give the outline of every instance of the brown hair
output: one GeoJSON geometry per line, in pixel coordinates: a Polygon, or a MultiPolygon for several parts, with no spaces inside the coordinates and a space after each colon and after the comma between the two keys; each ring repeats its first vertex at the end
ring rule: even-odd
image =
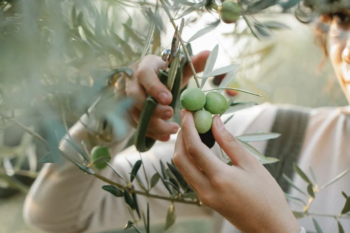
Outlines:
{"type": "Polygon", "coordinates": [[[324,54],[324,58],[319,67],[320,68],[322,68],[326,61],[328,57],[327,42],[327,35],[329,31],[330,25],[332,19],[332,15],[330,14],[325,14],[321,16],[320,16],[316,22],[314,29],[315,43],[318,46],[322,49],[324,54]]]}

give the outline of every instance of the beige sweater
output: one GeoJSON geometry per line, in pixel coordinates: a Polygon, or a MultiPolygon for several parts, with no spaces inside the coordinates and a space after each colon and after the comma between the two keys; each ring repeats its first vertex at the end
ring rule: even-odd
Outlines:
{"type": "MultiPolygon", "coordinates": [[[[101,189],[103,182],[91,176],[86,175],[69,162],[65,162],[63,166],[52,164],[46,164],[29,192],[25,203],[24,216],[27,222],[34,227],[50,232],[64,233],[77,232],[99,232],[122,228],[130,217],[123,198],[117,198],[101,189]]],[[[309,166],[312,166],[317,177],[317,182],[321,186],[345,170],[350,167],[350,115],[345,114],[338,108],[322,108],[312,110],[300,158],[298,164],[310,177],[309,166]]],[[[234,136],[248,133],[269,132],[273,124],[277,108],[275,105],[267,104],[262,105],[238,112],[226,126],[234,136]]],[[[317,194],[316,199],[310,208],[311,212],[338,214],[341,210],[345,202],[341,190],[350,195],[350,175],[348,174],[336,183],[317,194]]],[[[232,225],[208,208],[176,204],[176,210],[179,221],[190,218],[212,218],[216,224],[212,232],[229,233],[237,232],[232,225]]],[[[152,163],[159,169],[159,159],[170,161],[173,155],[176,136],[172,136],[169,142],[157,142],[151,150],[142,154],[148,177],[154,174],[152,163]]],[[[122,142],[116,142],[109,145],[112,154],[116,155],[113,160],[113,165],[124,177],[128,177],[131,170],[126,158],[133,163],[141,157],[134,147],[121,151],[127,140],[122,142]]],[[[142,196],[138,196],[138,200],[141,211],[145,210],[145,204],[149,202],[151,209],[151,217],[152,223],[164,223],[169,203],[158,199],[148,199],[142,196]]],[[[316,217],[325,233],[337,232],[337,225],[333,218],[316,217]]],[[[69,131],[74,139],[79,142],[86,139],[86,132],[82,124],[78,123],[69,131]]],[[[307,231],[316,232],[310,218],[299,220],[301,226],[305,227],[307,231]]],[[[124,183],[108,168],[100,172],[105,176],[115,181],[124,183]]],[[[160,182],[151,193],[167,196],[167,192],[160,182]]],[[[66,141],[62,141],[61,149],[72,155],[77,154],[66,141]]],[[[303,190],[306,190],[306,183],[297,176],[293,178],[295,184],[303,190]]],[[[252,144],[262,152],[266,149],[266,141],[252,144]]],[[[350,231],[350,219],[342,221],[345,232],[350,231]]],[[[292,189],[290,194],[305,200],[303,196],[292,189]]],[[[291,208],[295,210],[302,210],[301,206],[291,203],[291,208]]],[[[219,149],[216,144],[212,150],[221,158],[219,149]]],[[[140,178],[144,179],[143,172],[139,172],[140,178]]],[[[350,107],[345,107],[344,110],[350,111],[350,107]]],[[[140,188],[135,182],[136,188],[140,188]]]]}

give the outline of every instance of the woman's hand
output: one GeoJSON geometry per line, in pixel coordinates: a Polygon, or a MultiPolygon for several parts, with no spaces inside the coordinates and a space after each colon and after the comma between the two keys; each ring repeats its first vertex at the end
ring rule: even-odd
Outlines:
{"type": "Polygon", "coordinates": [[[192,113],[183,109],[181,112],[182,122],[182,128],[178,135],[175,149],[174,162],[181,172],[188,183],[196,192],[203,204],[214,209],[239,229],[244,232],[255,233],[299,233],[300,227],[292,212],[289,207],[282,191],[274,179],[258,160],[243,147],[225,128],[220,118],[216,115],[213,121],[212,130],[216,141],[229,157],[234,165],[230,166],[221,161],[211,150],[202,143],[195,128],[192,113]]]}
{"type": "MultiPolygon", "coordinates": [[[[126,95],[134,99],[135,103],[133,107],[130,111],[130,115],[132,116],[131,122],[135,127],[138,124],[140,115],[147,95],[151,95],[159,103],[150,122],[148,129],[147,136],[160,141],[166,141],[170,139],[170,134],[174,134],[178,131],[179,127],[176,123],[163,121],[170,119],[173,115],[174,111],[169,105],[172,100],[172,95],[165,85],[161,83],[158,77],[158,71],[164,67],[165,63],[160,57],[153,55],[147,55],[140,62],[132,65],[133,73],[132,77],[127,78],[125,87],[126,95]]],[[[208,51],[204,51],[192,57],[192,59],[196,72],[201,72],[204,68],[210,52],[208,51]]],[[[184,71],[183,85],[187,84],[188,80],[193,75],[188,64],[184,71]]]]}

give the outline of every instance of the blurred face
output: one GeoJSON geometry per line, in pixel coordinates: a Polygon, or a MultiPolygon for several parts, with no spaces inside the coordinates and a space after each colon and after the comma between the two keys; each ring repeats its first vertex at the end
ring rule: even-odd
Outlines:
{"type": "Polygon", "coordinates": [[[329,44],[329,54],[335,71],[338,79],[347,98],[350,104],[350,10],[346,11],[340,12],[333,15],[332,19],[330,19],[329,44]]]}

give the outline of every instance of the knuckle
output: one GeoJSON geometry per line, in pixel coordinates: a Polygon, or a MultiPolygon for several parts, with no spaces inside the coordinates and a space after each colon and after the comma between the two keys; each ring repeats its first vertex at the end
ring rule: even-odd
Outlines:
{"type": "Polygon", "coordinates": [[[226,177],[221,174],[215,174],[210,177],[209,178],[210,182],[212,185],[214,187],[219,190],[223,189],[226,185],[226,177]]]}
{"type": "Polygon", "coordinates": [[[190,155],[194,155],[198,152],[197,151],[196,147],[192,144],[188,143],[190,144],[187,144],[187,148],[186,146],[187,151],[190,155]]]}
{"type": "Polygon", "coordinates": [[[136,73],[136,76],[137,80],[141,80],[146,74],[147,71],[146,68],[139,68],[136,73]]]}

